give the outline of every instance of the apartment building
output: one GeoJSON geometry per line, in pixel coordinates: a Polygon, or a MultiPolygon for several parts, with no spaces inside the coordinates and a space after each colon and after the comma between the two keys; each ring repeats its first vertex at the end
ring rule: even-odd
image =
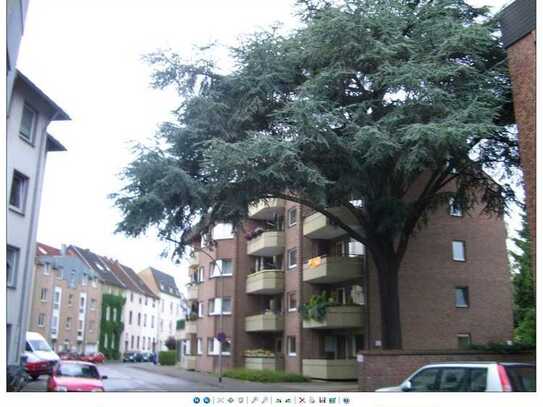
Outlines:
{"type": "MultiPolygon", "coordinates": [[[[238,367],[279,369],[321,379],[356,379],[356,352],[362,349],[380,349],[381,333],[377,276],[370,256],[362,245],[347,238],[345,232],[319,213],[314,213],[298,204],[278,199],[270,199],[251,206],[243,229],[228,236],[213,237],[213,245],[207,245],[208,239],[193,239],[194,255],[191,259],[188,295],[191,311],[186,320],[183,363],[186,368],[207,371],[217,371],[221,346],[216,337],[226,337],[222,347],[222,368],[238,367]]],[[[463,214],[461,209],[452,205],[436,212],[425,229],[419,232],[411,241],[400,272],[400,292],[401,318],[404,349],[454,349],[469,344],[512,339],[512,297],[505,246],[506,233],[503,219],[463,214]]],[[[333,212],[348,224],[356,226],[348,212],[334,207],[333,212]]],[[[480,213],[476,207],[471,213],[480,213]]]]}
{"type": "MultiPolygon", "coordinates": [[[[39,88],[20,72],[16,71],[13,81],[7,114],[6,131],[6,154],[7,194],[8,198],[6,219],[7,233],[6,239],[7,275],[6,286],[7,314],[6,312],[7,365],[17,364],[24,350],[26,330],[29,324],[33,269],[36,250],[36,238],[43,182],[46,160],[49,152],[65,151],[65,147],[46,131],[51,121],[62,120],[69,120],[69,116],[39,88]]],[[[17,2],[9,2],[9,7],[17,2]]],[[[23,5],[23,12],[27,8],[23,5]]]]}
{"type": "Polygon", "coordinates": [[[41,333],[55,351],[66,351],[89,354],[98,351],[102,284],[95,272],[77,257],[67,255],[60,250],[38,242],[34,272],[34,283],[31,308],[31,314],[28,330],[41,333]]]}
{"type": "Polygon", "coordinates": [[[175,337],[176,325],[177,320],[184,316],[182,312],[182,298],[178,288],[173,277],[152,267],[148,267],[137,274],[145,283],[155,295],[158,299],[157,306],[157,329],[158,344],[157,351],[167,350],[165,343],[168,338],[175,337]]]}

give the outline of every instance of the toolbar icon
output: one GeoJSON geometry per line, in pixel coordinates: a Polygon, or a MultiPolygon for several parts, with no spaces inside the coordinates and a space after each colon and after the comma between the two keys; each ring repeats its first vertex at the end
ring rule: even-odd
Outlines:
{"type": "Polygon", "coordinates": [[[200,398],[198,397],[194,397],[193,399],[193,403],[195,404],[199,404],[200,402],[200,398]]]}

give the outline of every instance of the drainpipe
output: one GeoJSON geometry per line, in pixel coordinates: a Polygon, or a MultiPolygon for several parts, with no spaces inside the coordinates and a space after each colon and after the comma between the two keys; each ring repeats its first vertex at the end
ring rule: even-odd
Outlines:
{"type": "MultiPolygon", "coordinates": [[[[39,147],[38,163],[34,185],[29,224],[31,228],[27,240],[27,246],[25,256],[25,263],[22,282],[19,308],[20,310],[18,322],[19,336],[19,340],[16,347],[16,355],[20,360],[26,341],[26,331],[28,327],[28,314],[30,305],[28,300],[30,297],[33,286],[33,277],[31,272],[29,276],[29,269],[33,264],[33,260],[35,252],[35,248],[32,239],[35,229],[37,233],[37,226],[35,223],[38,219],[36,212],[39,209],[38,204],[38,194],[40,183],[40,172],[43,181],[45,167],[47,136],[48,123],[43,129],[39,147]]],[[[56,110],[49,120],[49,123],[55,119],[59,112],[56,110]]]]}

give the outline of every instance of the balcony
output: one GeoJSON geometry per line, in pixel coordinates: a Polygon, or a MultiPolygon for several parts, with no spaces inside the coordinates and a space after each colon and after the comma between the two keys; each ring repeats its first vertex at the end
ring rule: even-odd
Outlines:
{"type": "Polygon", "coordinates": [[[274,269],[264,270],[253,273],[247,276],[246,285],[246,294],[252,294],[267,295],[281,293],[284,289],[284,273],[282,270],[274,269]]]}
{"type": "Polygon", "coordinates": [[[358,305],[341,305],[339,306],[331,306],[327,307],[327,311],[323,320],[319,321],[312,319],[303,321],[303,328],[316,329],[331,329],[354,328],[359,328],[363,326],[362,321],[362,307],[358,305]]]}
{"type": "Polygon", "coordinates": [[[272,198],[260,200],[250,205],[248,209],[248,217],[253,219],[268,220],[273,219],[276,214],[280,214],[284,211],[285,203],[284,199],[272,198]]]}
{"type": "Polygon", "coordinates": [[[253,256],[260,256],[271,257],[283,253],[285,246],[285,236],[284,231],[265,231],[248,241],[247,248],[247,254],[253,256]]]}
{"type": "Polygon", "coordinates": [[[303,375],[311,378],[329,380],[355,380],[358,378],[357,371],[357,364],[356,359],[303,359],[303,375]]]}
{"type": "MultiPolygon", "coordinates": [[[[317,212],[304,219],[303,228],[304,236],[313,239],[333,239],[343,235],[346,233],[343,229],[337,226],[333,225],[327,217],[320,213],[317,212]]],[[[347,208],[338,207],[338,208],[327,209],[346,224],[354,229],[358,229],[358,222],[353,214],[347,208]]]]}
{"type": "Polygon", "coordinates": [[[357,257],[335,256],[333,257],[314,257],[304,264],[303,275],[303,281],[315,284],[329,284],[343,282],[362,278],[362,273],[363,257],[357,257]]]}
{"type": "Polygon", "coordinates": [[[183,355],[181,361],[181,367],[186,370],[196,370],[196,358],[198,357],[191,355],[183,355]]]}
{"type": "Polygon", "coordinates": [[[270,313],[261,314],[252,316],[246,317],[245,322],[245,328],[246,332],[277,332],[283,330],[283,315],[275,314],[270,312],[270,313]]]}
{"type": "Polygon", "coordinates": [[[191,285],[187,285],[187,300],[196,300],[198,299],[199,285],[197,284],[189,284],[191,285]]]}
{"type": "Polygon", "coordinates": [[[185,335],[197,334],[198,330],[197,329],[197,321],[188,321],[187,319],[185,326],[185,335]]]}
{"type": "Polygon", "coordinates": [[[189,267],[195,267],[199,265],[199,260],[198,255],[197,253],[193,253],[193,254],[189,256],[189,267]]]}
{"type": "Polygon", "coordinates": [[[281,361],[278,357],[245,357],[245,365],[244,363],[246,369],[257,370],[281,370],[282,366],[281,361]]]}

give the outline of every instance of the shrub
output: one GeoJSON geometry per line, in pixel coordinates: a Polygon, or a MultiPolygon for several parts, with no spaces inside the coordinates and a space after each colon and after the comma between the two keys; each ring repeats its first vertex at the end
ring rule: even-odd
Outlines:
{"type": "Polygon", "coordinates": [[[313,295],[306,304],[302,304],[300,307],[300,311],[303,319],[307,321],[308,320],[322,321],[325,317],[327,312],[327,307],[331,306],[335,304],[332,298],[327,297],[327,294],[323,292],[322,294],[318,295],[313,295]]]}
{"type": "Polygon", "coordinates": [[[470,344],[469,349],[481,351],[491,352],[503,354],[507,354],[520,352],[527,351],[535,350],[535,345],[531,344],[518,342],[514,342],[510,344],[501,342],[490,342],[486,344],[470,344]]]}
{"type": "Polygon", "coordinates": [[[236,369],[229,369],[224,372],[224,377],[234,378],[240,380],[251,381],[265,383],[290,382],[305,382],[310,380],[301,374],[270,370],[255,370],[240,368],[236,369]]]}
{"type": "Polygon", "coordinates": [[[176,349],[176,340],[173,336],[169,336],[166,340],[165,342],[165,346],[169,349],[168,350],[172,351],[176,349]]]}
{"type": "Polygon", "coordinates": [[[163,351],[159,352],[159,364],[162,365],[175,365],[177,361],[177,353],[174,351],[163,351]]]}

